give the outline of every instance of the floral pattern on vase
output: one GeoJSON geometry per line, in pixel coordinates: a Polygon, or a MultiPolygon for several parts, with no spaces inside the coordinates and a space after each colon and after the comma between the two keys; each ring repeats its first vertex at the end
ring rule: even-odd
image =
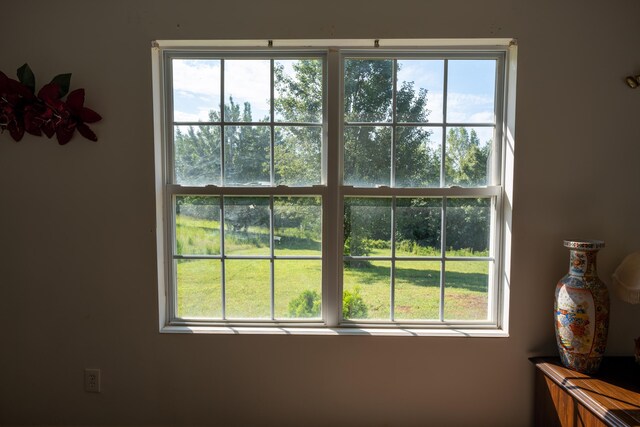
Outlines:
{"type": "Polygon", "coordinates": [[[597,371],[602,360],[606,346],[608,332],[609,312],[609,300],[608,291],[605,284],[597,277],[596,258],[598,250],[604,247],[604,242],[596,240],[566,240],[563,245],[570,249],[570,259],[569,272],[557,283],[555,297],[555,328],[558,347],[562,363],[567,367],[583,373],[593,373],[597,371]]]}

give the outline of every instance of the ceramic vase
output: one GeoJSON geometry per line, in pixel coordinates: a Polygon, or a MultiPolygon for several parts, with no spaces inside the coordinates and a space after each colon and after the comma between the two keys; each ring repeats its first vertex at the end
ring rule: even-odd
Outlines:
{"type": "Polygon", "coordinates": [[[604,355],[607,341],[609,317],[609,297],[607,287],[599,278],[597,274],[596,261],[598,250],[604,247],[604,242],[597,240],[564,240],[564,246],[570,249],[570,257],[569,272],[557,284],[555,295],[555,330],[560,357],[564,366],[580,372],[589,374],[597,371],[604,355]]]}

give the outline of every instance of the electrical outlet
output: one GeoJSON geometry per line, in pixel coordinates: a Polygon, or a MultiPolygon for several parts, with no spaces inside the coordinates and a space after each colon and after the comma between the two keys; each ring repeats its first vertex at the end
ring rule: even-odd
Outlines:
{"type": "Polygon", "coordinates": [[[100,393],[100,369],[90,368],[86,368],[84,372],[84,387],[86,392],[100,393]]]}

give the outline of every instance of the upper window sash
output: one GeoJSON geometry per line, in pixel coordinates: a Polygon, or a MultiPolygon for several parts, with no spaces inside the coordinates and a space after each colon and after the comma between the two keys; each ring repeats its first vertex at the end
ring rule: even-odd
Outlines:
{"type": "MultiPolygon", "coordinates": [[[[340,51],[340,79],[342,99],[340,103],[341,173],[341,181],[348,187],[434,188],[502,186],[502,125],[503,120],[505,72],[507,48],[478,51],[465,49],[449,51],[423,50],[346,49],[340,51]],[[450,144],[461,138],[469,138],[469,132],[472,138],[479,137],[489,152],[484,177],[479,180],[456,180],[450,173],[456,166],[448,163],[450,144]],[[388,110],[384,112],[359,113],[351,102],[350,93],[357,91],[349,85],[362,85],[362,80],[354,83],[350,80],[362,77],[357,74],[360,60],[366,69],[360,73],[378,73],[377,79],[386,78],[388,110]],[[460,74],[481,65],[484,81],[491,91],[481,95],[485,102],[489,101],[492,108],[482,110],[470,117],[462,117],[455,110],[453,93],[463,89],[469,76],[460,74]],[[416,162],[416,158],[399,150],[405,140],[420,138],[416,133],[421,133],[427,147],[440,161],[439,172],[435,164],[431,165],[429,175],[419,179],[403,175],[403,170],[416,162]],[[371,175],[371,171],[357,163],[380,163],[377,176],[359,176],[357,168],[371,175]],[[408,108],[415,108],[420,101],[427,105],[422,114],[408,113],[408,108]],[[353,138],[353,132],[370,134],[369,141],[353,138]],[[414,105],[407,105],[407,93],[414,93],[414,105]],[[420,86],[420,78],[434,80],[420,86]],[[388,157],[386,166],[379,161],[388,157]],[[381,152],[372,153],[370,148],[376,148],[381,152]]],[[[474,102],[482,98],[473,94],[466,95],[474,102]]],[[[384,88],[386,84],[379,82],[375,83],[384,88]]]]}
{"type": "MultiPolygon", "coordinates": [[[[165,115],[166,173],[167,183],[185,186],[252,187],[299,186],[308,187],[325,183],[326,156],[324,152],[326,144],[326,51],[317,51],[207,52],[167,50],[163,52],[165,115]],[[307,60],[314,72],[315,80],[306,85],[308,99],[312,101],[307,112],[278,103],[292,81],[291,68],[307,60]],[[209,170],[199,176],[183,176],[181,158],[193,160],[197,158],[206,158],[209,170]],[[235,158],[244,154],[248,140],[262,157],[254,159],[254,165],[244,164],[245,169],[237,169],[235,158]],[[287,141],[295,141],[297,134],[305,134],[305,140],[309,142],[306,152],[294,153],[287,146],[287,141]],[[207,152],[194,155],[184,152],[182,141],[187,139],[201,139],[202,144],[189,144],[201,147],[207,152]],[[293,160],[302,164],[297,175],[282,175],[278,172],[293,160]],[[245,75],[260,81],[256,87],[248,87],[236,77],[245,75]],[[207,100],[206,108],[193,101],[194,97],[207,100]]],[[[198,170],[195,166],[184,171],[198,170]]]]}

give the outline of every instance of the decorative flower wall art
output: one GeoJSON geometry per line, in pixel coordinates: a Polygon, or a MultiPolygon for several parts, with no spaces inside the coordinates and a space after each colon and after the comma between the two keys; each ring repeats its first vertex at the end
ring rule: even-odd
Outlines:
{"type": "Polygon", "coordinates": [[[36,93],[35,76],[27,63],[17,69],[17,81],[0,72],[0,132],[8,131],[10,136],[16,141],[20,141],[26,132],[32,135],[40,136],[45,135],[51,139],[55,134],[59,145],[67,144],[71,139],[76,129],[84,137],[93,141],[97,141],[97,137],[87,124],[99,121],[102,117],[94,111],[84,106],[85,94],[84,89],[76,89],[69,93],[71,74],[61,74],[54,77],[51,82],[45,85],[36,93]]]}

